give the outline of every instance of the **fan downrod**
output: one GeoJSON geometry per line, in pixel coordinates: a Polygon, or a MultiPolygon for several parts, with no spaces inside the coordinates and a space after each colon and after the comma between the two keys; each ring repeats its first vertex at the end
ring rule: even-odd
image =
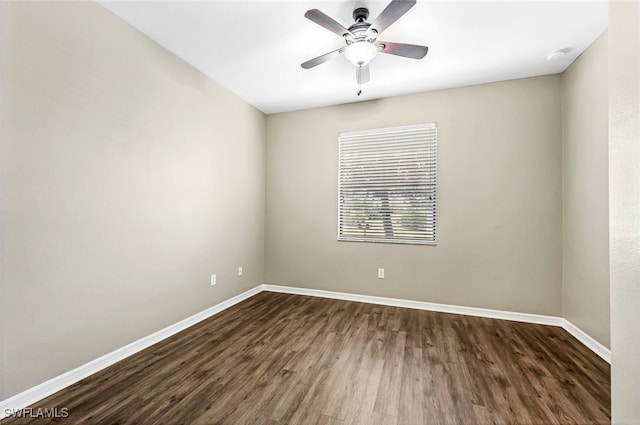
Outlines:
{"type": "Polygon", "coordinates": [[[360,8],[356,8],[353,12],[353,19],[354,19],[356,23],[366,22],[366,21],[369,16],[369,11],[367,8],[361,7],[360,8]]]}

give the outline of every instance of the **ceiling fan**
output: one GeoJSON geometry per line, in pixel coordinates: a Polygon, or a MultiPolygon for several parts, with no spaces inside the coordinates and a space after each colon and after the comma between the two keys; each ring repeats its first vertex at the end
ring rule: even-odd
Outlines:
{"type": "Polygon", "coordinates": [[[308,10],[303,16],[343,38],[347,45],[338,49],[309,60],[301,64],[302,68],[309,69],[336,57],[343,55],[356,67],[356,78],[359,88],[358,95],[362,94],[360,86],[370,80],[369,62],[380,52],[415,59],[422,59],[428,52],[427,46],[381,41],[377,40],[378,35],[395,22],[416,4],[416,0],[392,0],[373,23],[366,22],[369,16],[369,9],[362,7],[356,8],[353,12],[354,24],[347,28],[317,9],[308,10]]]}

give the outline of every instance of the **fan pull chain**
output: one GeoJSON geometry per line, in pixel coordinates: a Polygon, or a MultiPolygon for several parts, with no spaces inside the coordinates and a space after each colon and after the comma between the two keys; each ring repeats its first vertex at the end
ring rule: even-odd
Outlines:
{"type": "Polygon", "coordinates": [[[361,80],[362,82],[362,65],[359,65],[359,67],[357,70],[357,77],[358,89],[357,96],[360,96],[362,92],[361,86],[362,86],[361,80]]]}

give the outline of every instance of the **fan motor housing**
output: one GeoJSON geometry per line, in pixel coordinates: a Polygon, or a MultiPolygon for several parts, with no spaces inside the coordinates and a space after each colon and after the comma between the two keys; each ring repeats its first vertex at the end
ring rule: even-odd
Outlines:
{"type": "Polygon", "coordinates": [[[363,23],[356,23],[349,27],[349,31],[358,38],[360,38],[360,36],[364,36],[364,32],[369,28],[371,24],[366,22],[361,22],[363,23]]]}

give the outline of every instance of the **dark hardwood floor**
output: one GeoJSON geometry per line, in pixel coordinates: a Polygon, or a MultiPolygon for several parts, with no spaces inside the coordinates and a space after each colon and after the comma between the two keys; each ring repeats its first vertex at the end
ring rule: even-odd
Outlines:
{"type": "Polygon", "coordinates": [[[54,419],[4,419],[2,425],[59,423],[66,424],[160,424],[318,425],[355,424],[378,425],[463,424],[610,424],[610,366],[560,328],[327,299],[263,292],[205,321],[81,381],[31,407],[68,408],[69,417],[54,419]]]}

